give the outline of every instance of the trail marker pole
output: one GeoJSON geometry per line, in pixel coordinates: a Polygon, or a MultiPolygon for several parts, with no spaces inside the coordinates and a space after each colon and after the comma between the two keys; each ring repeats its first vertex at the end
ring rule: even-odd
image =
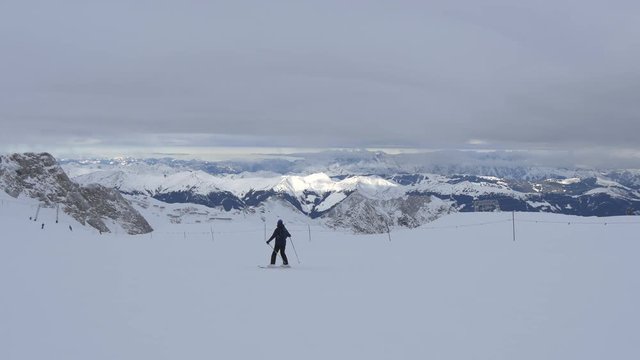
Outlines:
{"type": "Polygon", "coordinates": [[[210,230],[212,241],[212,242],[216,241],[214,239],[214,236],[212,226],[210,226],[210,230]]]}
{"type": "Polygon", "coordinates": [[[310,243],[311,241],[311,231],[309,223],[308,225],[309,240],[310,243]]]}
{"type": "Polygon", "coordinates": [[[516,241],[516,237],[515,220],[515,211],[512,211],[512,220],[513,238],[514,243],[516,241]]]}

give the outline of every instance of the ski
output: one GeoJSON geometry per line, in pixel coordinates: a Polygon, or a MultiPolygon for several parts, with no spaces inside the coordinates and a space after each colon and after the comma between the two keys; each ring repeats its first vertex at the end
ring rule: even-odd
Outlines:
{"type": "Polygon", "coordinates": [[[291,268],[291,266],[289,265],[258,265],[259,268],[266,269],[284,269],[291,268]]]}

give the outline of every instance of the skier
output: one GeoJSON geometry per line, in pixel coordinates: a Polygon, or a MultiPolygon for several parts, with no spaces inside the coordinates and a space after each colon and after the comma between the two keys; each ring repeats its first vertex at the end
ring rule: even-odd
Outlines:
{"type": "Polygon", "coordinates": [[[270,264],[275,265],[277,253],[279,251],[283,261],[283,266],[288,266],[288,260],[285,253],[286,241],[287,237],[291,237],[291,235],[285,227],[282,220],[278,220],[276,229],[274,231],[272,236],[267,240],[267,245],[275,238],[275,246],[272,253],[271,258],[270,264]]]}

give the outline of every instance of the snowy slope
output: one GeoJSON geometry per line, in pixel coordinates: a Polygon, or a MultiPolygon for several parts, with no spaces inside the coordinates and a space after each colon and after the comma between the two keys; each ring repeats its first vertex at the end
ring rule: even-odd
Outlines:
{"type": "MultiPolygon", "coordinates": [[[[639,320],[640,289],[637,234],[640,223],[633,217],[614,218],[606,226],[599,220],[547,214],[517,214],[517,241],[513,243],[511,217],[498,213],[450,215],[419,229],[392,232],[390,241],[386,235],[356,236],[312,227],[312,238],[309,242],[307,226],[289,225],[302,263],[298,264],[291,245],[286,249],[294,268],[262,270],[255,265],[266,263],[270,250],[264,243],[263,223],[255,218],[216,222],[212,238],[209,224],[173,224],[146,214],[157,231],[146,235],[99,234],[64,226],[41,229],[28,221],[29,208],[3,202],[0,206],[0,227],[3,235],[0,244],[0,358],[14,360],[31,359],[157,359],[462,359],[494,360],[637,359],[640,355],[636,337],[639,320]]],[[[275,217],[266,219],[273,226],[275,217]]]]}
{"type": "Polygon", "coordinates": [[[479,181],[472,181],[466,180],[452,182],[451,178],[435,174],[423,174],[425,179],[414,185],[410,186],[411,190],[427,192],[432,192],[447,196],[448,195],[458,195],[463,194],[478,197],[493,194],[498,194],[507,195],[513,197],[524,197],[526,194],[515,191],[510,188],[508,184],[495,177],[481,177],[479,181]]]}

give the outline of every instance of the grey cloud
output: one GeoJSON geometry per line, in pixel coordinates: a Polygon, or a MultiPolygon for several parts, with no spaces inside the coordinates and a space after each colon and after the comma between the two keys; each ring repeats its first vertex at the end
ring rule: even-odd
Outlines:
{"type": "Polygon", "coordinates": [[[132,137],[140,145],[157,145],[155,134],[163,134],[162,142],[208,146],[265,146],[458,148],[468,146],[471,139],[483,140],[488,148],[546,148],[567,149],[590,146],[602,149],[638,148],[640,71],[640,28],[634,16],[640,12],[637,2],[561,1],[464,1],[455,3],[439,1],[208,2],[186,1],[146,2],[115,1],[109,2],[64,1],[30,3],[10,0],[0,3],[1,78],[0,87],[0,142],[25,146],[37,142],[59,146],[81,147],[78,138],[97,138],[102,145],[125,146],[132,137]]]}

